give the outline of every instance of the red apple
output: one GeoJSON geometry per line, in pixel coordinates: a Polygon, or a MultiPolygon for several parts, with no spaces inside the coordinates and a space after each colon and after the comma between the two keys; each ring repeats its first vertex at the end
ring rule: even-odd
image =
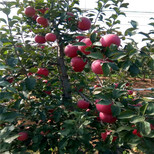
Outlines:
{"type": "Polygon", "coordinates": [[[107,137],[107,133],[105,132],[103,133],[101,133],[101,137],[103,140],[104,141],[105,141],[107,137]]]}
{"type": "Polygon", "coordinates": [[[20,135],[17,139],[20,141],[24,141],[28,139],[28,133],[26,132],[21,132],[17,134],[20,135]]]}
{"type": "Polygon", "coordinates": [[[49,75],[49,71],[45,68],[39,68],[37,72],[38,75],[42,75],[47,76],[49,75]]]}
{"type": "Polygon", "coordinates": [[[100,112],[102,112],[106,114],[112,114],[111,107],[113,104],[114,103],[112,103],[108,105],[98,104],[97,102],[96,107],[96,109],[100,112]]]}
{"type": "Polygon", "coordinates": [[[25,15],[28,17],[33,17],[34,16],[36,12],[34,8],[32,7],[27,7],[25,10],[25,15]]]}
{"type": "Polygon", "coordinates": [[[103,74],[103,72],[102,68],[101,63],[108,63],[106,61],[102,60],[96,60],[92,62],[91,67],[92,71],[96,74],[103,74]]]}
{"type": "Polygon", "coordinates": [[[140,131],[139,133],[137,129],[134,129],[132,133],[135,135],[139,136],[137,137],[142,137],[140,133],[140,131]]]}
{"type": "Polygon", "coordinates": [[[128,95],[132,95],[133,93],[133,91],[132,90],[128,90],[128,95]]]}
{"type": "Polygon", "coordinates": [[[78,38],[79,42],[83,39],[87,37],[85,36],[81,36],[83,35],[79,36],[81,35],[77,36],[76,37],[77,40],[78,38]]]}
{"type": "Polygon", "coordinates": [[[80,41],[81,42],[82,42],[86,44],[85,46],[78,46],[78,49],[82,52],[87,55],[90,54],[90,51],[86,51],[86,48],[91,46],[92,44],[91,40],[89,39],[91,38],[85,38],[80,41]]]}
{"type": "Polygon", "coordinates": [[[113,136],[112,142],[115,142],[116,141],[118,137],[117,136],[113,136]]]}
{"type": "Polygon", "coordinates": [[[106,132],[102,133],[101,132],[101,136],[104,142],[106,140],[107,136],[111,134],[111,131],[110,130],[106,130],[106,132]]]}
{"type": "Polygon", "coordinates": [[[108,114],[100,112],[99,115],[100,119],[104,122],[109,123],[114,123],[117,119],[118,118],[114,117],[110,114],[108,114]]]}
{"type": "Polygon", "coordinates": [[[34,73],[30,72],[26,74],[29,76],[32,76],[33,74],[34,73]]]}
{"type": "Polygon", "coordinates": [[[129,86],[131,84],[127,83],[126,82],[126,86],[129,86]]]}
{"type": "Polygon", "coordinates": [[[73,19],[71,18],[75,16],[74,15],[72,12],[68,12],[66,13],[68,17],[67,20],[70,21],[73,19]]]}
{"type": "Polygon", "coordinates": [[[52,33],[47,33],[45,36],[46,41],[53,42],[56,40],[56,35],[52,33]]]}
{"type": "Polygon", "coordinates": [[[46,93],[48,95],[52,94],[51,93],[51,91],[44,91],[44,93],[46,93]]]}
{"type": "Polygon", "coordinates": [[[77,106],[82,109],[88,109],[88,108],[90,104],[90,103],[84,100],[80,100],[77,102],[77,106]]]}
{"type": "Polygon", "coordinates": [[[151,131],[152,130],[154,130],[154,125],[152,124],[150,124],[151,131]]]}
{"type": "Polygon", "coordinates": [[[114,83],[115,87],[116,88],[117,88],[119,84],[118,83],[114,83]]]}
{"type": "Polygon", "coordinates": [[[10,83],[11,83],[15,80],[14,79],[13,77],[10,77],[5,80],[8,81],[10,83]]]}
{"type": "Polygon", "coordinates": [[[83,71],[85,64],[86,66],[86,61],[85,63],[81,57],[73,57],[71,60],[71,65],[74,71],[79,72],[83,71]]]}
{"type": "Polygon", "coordinates": [[[117,35],[113,34],[107,34],[101,38],[100,41],[103,47],[110,47],[111,44],[116,44],[114,45],[120,46],[120,39],[117,35]]]}
{"type": "Polygon", "coordinates": [[[102,87],[99,85],[94,85],[94,89],[98,87],[102,87]]]}
{"type": "Polygon", "coordinates": [[[46,18],[42,17],[37,17],[36,22],[44,26],[48,25],[48,20],[46,18]]]}
{"type": "Polygon", "coordinates": [[[35,42],[41,44],[45,43],[46,42],[45,37],[40,35],[36,35],[35,38],[35,42]]]}
{"type": "Polygon", "coordinates": [[[82,72],[84,69],[84,67],[72,67],[72,69],[76,72],[82,72]]]}
{"type": "Polygon", "coordinates": [[[78,47],[76,46],[72,46],[74,45],[70,44],[66,46],[64,50],[65,55],[72,58],[77,56],[78,47]]]}
{"type": "Polygon", "coordinates": [[[78,27],[79,29],[84,31],[85,30],[89,30],[91,27],[91,20],[85,17],[81,17],[79,21],[78,22],[78,27]]]}

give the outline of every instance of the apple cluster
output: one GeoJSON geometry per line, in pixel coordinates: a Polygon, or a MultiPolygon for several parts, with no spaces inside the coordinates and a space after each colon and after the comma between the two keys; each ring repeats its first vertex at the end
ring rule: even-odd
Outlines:
{"type": "Polygon", "coordinates": [[[100,104],[99,105],[99,100],[97,100],[96,103],[96,109],[100,112],[99,115],[100,119],[104,122],[109,123],[113,123],[118,119],[112,115],[112,111],[111,108],[113,104],[113,102],[108,105],[100,104]]]}
{"type": "MultiPolygon", "coordinates": [[[[27,17],[31,17],[33,20],[37,20],[35,21],[40,25],[44,27],[48,27],[49,25],[49,23],[48,18],[47,20],[44,16],[45,12],[49,9],[47,8],[46,8],[35,10],[33,7],[29,6],[31,7],[27,7],[25,10],[25,14],[27,17]],[[39,16],[35,13],[38,13],[36,12],[41,13],[41,16],[39,16]]],[[[48,33],[44,36],[40,35],[36,35],[35,38],[35,42],[40,44],[44,44],[46,41],[53,42],[57,39],[56,35],[53,33],[48,33]]]]}

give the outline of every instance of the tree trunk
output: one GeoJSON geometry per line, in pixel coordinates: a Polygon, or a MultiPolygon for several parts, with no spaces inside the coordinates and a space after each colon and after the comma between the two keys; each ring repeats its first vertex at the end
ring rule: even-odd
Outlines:
{"type": "Polygon", "coordinates": [[[61,43],[59,43],[58,48],[58,58],[57,60],[58,64],[58,68],[61,82],[63,93],[63,101],[66,100],[71,100],[71,86],[68,78],[67,71],[64,61],[64,51],[63,44],[61,43]]]}

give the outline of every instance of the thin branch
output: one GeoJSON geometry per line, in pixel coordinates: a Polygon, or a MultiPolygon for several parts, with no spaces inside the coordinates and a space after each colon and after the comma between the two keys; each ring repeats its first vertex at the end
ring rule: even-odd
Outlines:
{"type": "Polygon", "coordinates": [[[91,104],[95,104],[89,100],[84,94],[78,91],[78,94],[85,100],[91,104]]]}
{"type": "Polygon", "coordinates": [[[97,80],[98,80],[101,87],[103,87],[103,82],[102,81],[97,74],[95,74],[97,78],[97,80]]]}

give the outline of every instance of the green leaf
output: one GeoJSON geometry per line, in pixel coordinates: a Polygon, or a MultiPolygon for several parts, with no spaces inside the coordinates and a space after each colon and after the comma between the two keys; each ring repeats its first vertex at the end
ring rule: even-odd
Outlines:
{"type": "Polygon", "coordinates": [[[146,135],[150,134],[151,130],[150,125],[150,123],[145,121],[143,122],[141,122],[137,125],[139,129],[139,132],[144,135],[146,135]]]}
{"type": "Polygon", "coordinates": [[[128,71],[130,67],[131,63],[131,61],[127,60],[122,64],[122,68],[126,71],[128,71]]]}
{"type": "Polygon", "coordinates": [[[10,92],[1,92],[0,95],[0,100],[10,100],[11,99],[13,94],[10,92]]]}
{"type": "Polygon", "coordinates": [[[118,119],[129,119],[135,116],[135,113],[133,111],[129,110],[121,112],[119,116],[118,115],[118,119]]]}
{"type": "Polygon", "coordinates": [[[96,104],[108,105],[111,104],[111,100],[107,99],[104,99],[100,101],[96,104]]]}
{"type": "Polygon", "coordinates": [[[123,3],[119,6],[122,8],[123,6],[124,8],[128,8],[129,3],[123,3]]]}
{"type": "Polygon", "coordinates": [[[111,63],[108,63],[111,68],[116,71],[120,70],[119,69],[119,68],[115,63],[109,62],[111,63]]]}
{"type": "Polygon", "coordinates": [[[115,88],[112,93],[114,99],[115,97],[115,99],[118,98],[119,98],[127,93],[126,91],[115,90],[115,88]]]}
{"type": "Polygon", "coordinates": [[[19,116],[20,116],[20,114],[16,112],[7,112],[3,113],[1,116],[0,114],[0,119],[1,121],[12,122],[19,116]]]}
{"type": "Polygon", "coordinates": [[[15,67],[18,63],[18,59],[16,58],[10,57],[12,58],[7,59],[7,64],[12,67],[15,67]]]}
{"type": "Polygon", "coordinates": [[[147,109],[145,113],[148,115],[152,115],[153,117],[154,113],[154,103],[150,102],[149,101],[147,109]]]}
{"type": "Polygon", "coordinates": [[[9,84],[9,82],[5,81],[0,81],[0,86],[5,87],[7,87],[9,84]]]}
{"type": "Polygon", "coordinates": [[[118,52],[114,54],[112,59],[115,60],[119,60],[125,57],[127,55],[123,52],[118,52]]]}
{"type": "Polygon", "coordinates": [[[91,34],[90,39],[92,43],[94,43],[96,39],[96,33],[95,32],[91,34]]]}
{"type": "Polygon", "coordinates": [[[103,54],[99,52],[92,52],[88,55],[86,56],[89,57],[96,59],[103,59],[103,54]]]}
{"type": "Polygon", "coordinates": [[[130,121],[132,123],[136,123],[141,122],[145,120],[145,117],[141,116],[134,116],[136,117],[132,117],[130,121]]]}
{"type": "Polygon", "coordinates": [[[132,20],[130,21],[132,22],[130,22],[134,29],[135,28],[136,29],[138,25],[138,23],[136,21],[132,20]]]}
{"type": "Polygon", "coordinates": [[[1,22],[7,23],[7,22],[4,18],[0,18],[0,22],[3,21],[1,22]]]}
{"type": "Polygon", "coordinates": [[[121,108],[120,107],[116,105],[112,105],[111,107],[112,115],[114,116],[118,116],[121,112],[121,108]]]}
{"type": "Polygon", "coordinates": [[[27,89],[31,91],[32,90],[33,90],[36,85],[36,81],[35,78],[31,77],[30,78],[26,78],[25,82],[26,86],[27,89]]]}
{"type": "Polygon", "coordinates": [[[119,127],[116,131],[117,133],[122,131],[125,130],[129,131],[132,130],[132,127],[128,126],[123,126],[119,127]]]}
{"type": "Polygon", "coordinates": [[[11,14],[10,13],[10,8],[4,8],[2,9],[3,13],[5,13],[7,15],[11,14]]]}
{"type": "Polygon", "coordinates": [[[82,42],[77,42],[72,44],[74,45],[72,46],[86,46],[86,44],[82,42]]]}
{"type": "Polygon", "coordinates": [[[108,63],[103,63],[102,66],[103,74],[104,76],[108,76],[110,72],[110,68],[108,63]]]}
{"type": "Polygon", "coordinates": [[[129,71],[131,75],[132,77],[133,75],[133,77],[138,75],[140,72],[139,68],[134,64],[132,64],[129,69],[129,71]]]}

